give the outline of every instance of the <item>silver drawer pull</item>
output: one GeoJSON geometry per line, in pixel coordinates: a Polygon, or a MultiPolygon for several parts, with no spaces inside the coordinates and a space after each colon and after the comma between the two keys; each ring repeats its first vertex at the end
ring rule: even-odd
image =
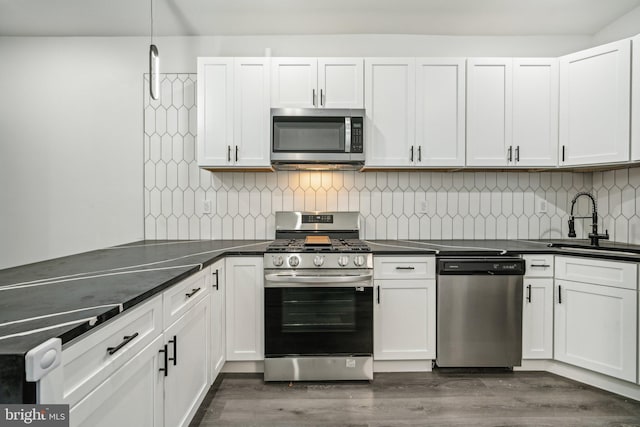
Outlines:
{"type": "Polygon", "coordinates": [[[551,266],[547,264],[546,264],[531,264],[530,267],[535,268],[547,268],[551,266]]]}
{"type": "Polygon", "coordinates": [[[398,266],[397,265],[396,270],[415,270],[415,267],[411,266],[398,266]]]}
{"type": "Polygon", "coordinates": [[[188,293],[185,294],[186,297],[189,298],[191,297],[201,290],[201,288],[195,288],[197,289],[192,289],[192,292],[188,293]]]}
{"type": "Polygon", "coordinates": [[[115,354],[118,351],[134,339],[140,334],[136,332],[132,335],[123,337],[123,341],[115,347],[108,347],[107,350],[108,354],[111,355],[115,354]]]}

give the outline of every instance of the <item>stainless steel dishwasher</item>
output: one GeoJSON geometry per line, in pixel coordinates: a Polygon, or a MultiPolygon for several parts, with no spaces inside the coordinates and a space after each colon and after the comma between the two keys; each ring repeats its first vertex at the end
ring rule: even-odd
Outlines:
{"type": "Polygon", "coordinates": [[[440,367],[507,367],[520,366],[522,354],[522,311],[523,279],[525,264],[522,259],[513,257],[471,257],[467,258],[441,258],[437,264],[437,328],[436,365],[440,367]]]}

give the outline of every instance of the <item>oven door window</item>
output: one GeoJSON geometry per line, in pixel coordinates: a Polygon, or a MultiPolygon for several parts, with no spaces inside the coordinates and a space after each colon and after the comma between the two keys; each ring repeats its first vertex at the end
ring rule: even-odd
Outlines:
{"type": "Polygon", "coordinates": [[[342,117],[282,117],[278,116],[273,118],[273,152],[307,152],[332,153],[345,152],[345,119],[342,117]]]}
{"type": "Polygon", "coordinates": [[[373,289],[369,287],[324,288],[320,287],[265,288],[265,352],[267,356],[347,354],[371,354],[373,345],[373,289]]]}

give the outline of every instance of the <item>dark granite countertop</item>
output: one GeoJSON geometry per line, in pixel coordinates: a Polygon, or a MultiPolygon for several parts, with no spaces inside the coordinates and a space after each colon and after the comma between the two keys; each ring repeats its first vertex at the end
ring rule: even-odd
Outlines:
{"type": "Polygon", "coordinates": [[[24,356],[30,349],[51,338],[60,337],[64,344],[102,323],[207,266],[222,256],[243,255],[262,255],[269,241],[143,241],[50,260],[3,270],[0,270],[0,403],[27,401],[23,388],[24,356]]]}
{"type": "MultiPolygon", "coordinates": [[[[223,256],[262,255],[270,241],[233,240],[221,241],[142,241],[7,269],[0,271],[0,403],[27,402],[32,391],[24,381],[24,355],[28,350],[53,337],[60,337],[64,344],[102,323],[207,266],[223,256]]],[[[602,242],[603,249],[625,250],[630,252],[585,253],[578,249],[558,246],[565,244],[589,245],[586,240],[377,240],[367,241],[375,255],[430,254],[441,256],[490,256],[510,254],[543,253],[579,255],[628,261],[640,261],[640,246],[602,242]]]]}

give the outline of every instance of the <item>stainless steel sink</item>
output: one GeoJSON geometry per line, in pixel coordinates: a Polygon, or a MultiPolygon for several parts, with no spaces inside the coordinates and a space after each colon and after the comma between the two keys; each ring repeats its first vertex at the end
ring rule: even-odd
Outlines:
{"type": "Polygon", "coordinates": [[[592,254],[612,255],[627,256],[640,256],[640,251],[636,251],[624,248],[606,247],[597,247],[584,245],[574,244],[552,243],[548,246],[574,252],[578,252],[592,254]]]}

